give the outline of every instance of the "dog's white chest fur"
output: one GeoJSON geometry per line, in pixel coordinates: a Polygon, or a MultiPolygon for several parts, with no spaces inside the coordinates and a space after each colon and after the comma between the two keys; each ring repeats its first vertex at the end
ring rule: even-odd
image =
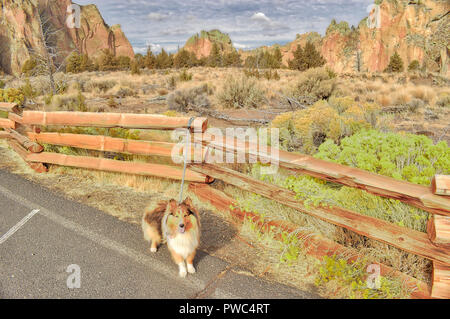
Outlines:
{"type": "Polygon", "coordinates": [[[167,243],[170,248],[176,253],[181,256],[185,259],[195,251],[199,244],[197,237],[187,234],[177,234],[177,236],[173,238],[167,238],[167,243]]]}

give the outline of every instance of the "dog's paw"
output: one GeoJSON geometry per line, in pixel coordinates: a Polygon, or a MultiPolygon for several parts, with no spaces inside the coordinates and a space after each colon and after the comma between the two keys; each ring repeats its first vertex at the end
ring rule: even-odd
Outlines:
{"type": "Polygon", "coordinates": [[[192,274],[196,273],[196,270],[193,265],[189,264],[187,266],[188,273],[192,274]]]}
{"type": "Polygon", "coordinates": [[[156,253],[157,252],[157,248],[152,248],[149,250],[153,253],[156,253]]]}
{"type": "Polygon", "coordinates": [[[186,278],[187,274],[187,272],[184,268],[184,270],[180,270],[179,272],[179,276],[182,278],[186,278]]]}
{"type": "Polygon", "coordinates": [[[179,275],[181,278],[185,278],[187,276],[187,272],[184,262],[183,262],[179,264],[179,275]]]}

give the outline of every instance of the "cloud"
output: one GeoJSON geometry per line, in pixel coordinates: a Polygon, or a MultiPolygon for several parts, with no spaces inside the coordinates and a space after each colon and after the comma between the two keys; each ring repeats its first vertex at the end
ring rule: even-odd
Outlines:
{"type": "Polygon", "coordinates": [[[161,21],[166,20],[169,16],[165,14],[153,12],[149,14],[148,13],[148,18],[151,20],[157,21],[161,21]]]}
{"type": "Polygon", "coordinates": [[[295,39],[296,34],[314,31],[324,34],[333,17],[338,21],[346,20],[350,25],[356,25],[369,14],[366,11],[368,5],[373,4],[374,0],[225,0],[129,0],[125,2],[121,0],[75,0],[81,5],[96,4],[108,25],[121,24],[124,32],[137,52],[141,52],[150,43],[154,44],[156,49],[176,50],[178,46],[182,47],[190,36],[204,30],[218,29],[229,34],[236,47],[246,49],[277,43],[284,44],[295,39]]]}
{"type": "Polygon", "coordinates": [[[268,18],[264,13],[260,12],[256,13],[251,17],[251,19],[259,22],[268,23],[272,23],[271,19],[268,18]]]}

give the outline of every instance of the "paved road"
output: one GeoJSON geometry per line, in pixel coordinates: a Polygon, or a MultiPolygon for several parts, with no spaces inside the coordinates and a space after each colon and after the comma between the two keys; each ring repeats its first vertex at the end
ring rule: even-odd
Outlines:
{"type": "Polygon", "coordinates": [[[158,254],[152,255],[142,237],[139,226],[123,222],[96,209],[66,199],[39,185],[7,172],[0,170],[0,299],[7,298],[260,298],[315,298],[316,296],[285,286],[266,282],[260,279],[235,273],[227,262],[201,252],[196,260],[198,273],[185,279],[177,278],[177,266],[172,263],[166,247],[162,248],[158,254]],[[68,277],[75,274],[66,272],[69,265],[78,265],[80,269],[80,288],[70,289],[66,286],[68,277]],[[35,209],[40,211],[34,214],[35,209]]]}

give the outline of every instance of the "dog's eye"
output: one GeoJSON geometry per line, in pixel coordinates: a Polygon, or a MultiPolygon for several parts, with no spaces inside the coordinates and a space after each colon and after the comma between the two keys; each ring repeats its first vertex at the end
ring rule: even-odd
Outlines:
{"type": "Polygon", "coordinates": [[[188,211],[188,215],[195,215],[195,213],[193,211],[189,210],[188,211]]]}

